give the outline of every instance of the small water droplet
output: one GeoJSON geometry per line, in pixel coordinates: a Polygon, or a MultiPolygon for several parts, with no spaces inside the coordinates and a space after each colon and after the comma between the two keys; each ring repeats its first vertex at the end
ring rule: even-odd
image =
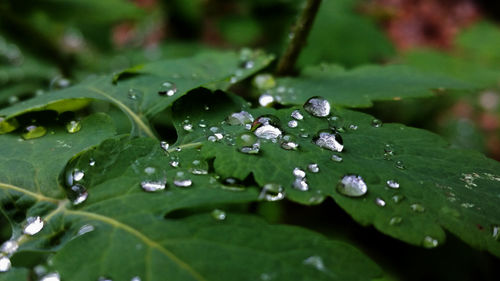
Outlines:
{"type": "Polygon", "coordinates": [[[75,121],[73,120],[66,124],[66,129],[68,132],[69,133],[75,133],[79,131],[80,131],[81,127],[81,123],[79,121],[75,121]]]}
{"type": "Polygon", "coordinates": [[[169,147],[169,143],[165,141],[161,141],[160,143],[160,147],[165,151],[168,151],[169,147]]]}
{"type": "Polygon", "coordinates": [[[11,255],[16,252],[19,246],[17,241],[15,240],[8,240],[2,244],[0,248],[0,252],[5,253],[3,254],[11,255]]]}
{"type": "Polygon", "coordinates": [[[343,158],[342,157],[335,154],[334,153],[331,157],[331,161],[332,160],[336,162],[342,162],[343,160],[343,158]]]}
{"type": "Polygon", "coordinates": [[[92,158],[90,158],[89,161],[89,166],[94,167],[96,163],[96,161],[92,158]]]}
{"type": "MultiPolygon", "coordinates": [[[[248,124],[253,122],[254,120],[253,116],[249,113],[245,111],[239,111],[241,112],[236,112],[231,114],[231,115],[226,118],[226,122],[230,125],[243,125],[248,124]]],[[[213,127],[210,129],[215,128],[217,127],[213,127]]]]}
{"type": "Polygon", "coordinates": [[[398,182],[394,180],[387,180],[386,182],[387,186],[394,189],[398,189],[400,186],[398,182]]]}
{"type": "Polygon", "coordinates": [[[226,219],[226,212],[225,212],[222,210],[218,209],[214,209],[211,213],[212,217],[217,220],[221,221],[226,219]]]}
{"type": "Polygon", "coordinates": [[[301,191],[307,191],[309,188],[308,184],[305,178],[295,178],[294,183],[293,181],[292,186],[296,189],[297,189],[301,191]]]}
{"type": "Polygon", "coordinates": [[[36,234],[40,232],[43,228],[45,223],[44,222],[39,215],[36,217],[28,217],[27,219],[27,223],[23,230],[23,233],[31,236],[36,234]]]}
{"type": "Polygon", "coordinates": [[[492,238],[497,241],[500,241],[500,225],[493,225],[492,228],[492,238]]]}
{"type": "Polygon", "coordinates": [[[274,101],[274,97],[272,95],[268,94],[262,94],[259,98],[259,102],[260,106],[265,107],[272,105],[272,104],[274,101]]]}
{"type": "Polygon", "coordinates": [[[406,169],[406,168],[403,162],[398,160],[398,161],[395,162],[395,167],[399,169],[406,169]]]}
{"type": "Polygon", "coordinates": [[[177,88],[175,84],[172,82],[164,82],[160,87],[158,94],[161,96],[167,96],[171,97],[172,96],[177,92],[177,88]]]}
{"type": "Polygon", "coordinates": [[[198,160],[195,160],[192,162],[193,166],[194,167],[189,168],[189,172],[195,175],[204,175],[208,174],[208,166],[207,162],[198,160]]]}
{"type": "Polygon", "coordinates": [[[27,140],[41,137],[45,135],[47,131],[45,127],[41,126],[32,125],[25,127],[25,131],[22,135],[23,139],[27,140]]]}
{"type": "Polygon", "coordinates": [[[6,272],[10,270],[11,268],[11,262],[9,258],[5,256],[0,256],[0,272],[6,272]]]}
{"type": "Polygon", "coordinates": [[[306,175],[305,171],[304,171],[299,168],[294,168],[293,173],[293,175],[297,178],[305,178],[306,176],[306,175]]]}
{"type": "Polygon", "coordinates": [[[183,129],[189,132],[192,132],[193,131],[193,127],[192,124],[184,124],[183,127],[183,129]]]}
{"type": "Polygon", "coordinates": [[[216,142],[217,140],[218,139],[214,136],[210,136],[206,139],[211,142],[216,142]]]}
{"type": "Polygon", "coordinates": [[[59,76],[55,77],[50,81],[49,89],[52,90],[57,90],[66,88],[70,86],[71,85],[71,81],[69,79],[59,76]]]}
{"type": "Polygon", "coordinates": [[[406,198],[402,195],[399,195],[397,194],[391,197],[391,198],[393,202],[398,203],[399,203],[405,199],[406,198]]]}
{"type": "Polygon", "coordinates": [[[382,122],[381,120],[377,119],[373,119],[371,123],[372,126],[376,128],[377,128],[381,127],[383,123],[382,122]]]}
{"type": "Polygon", "coordinates": [[[143,94],[143,92],[137,89],[134,89],[132,88],[128,90],[128,98],[133,99],[131,100],[137,101],[142,100],[143,94]]]}
{"type": "Polygon", "coordinates": [[[87,225],[83,225],[79,230],[78,229],[77,236],[80,236],[91,232],[95,230],[95,227],[89,224],[85,224],[87,225]]]}
{"type": "Polygon", "coordinates": [[[311,256],[309,257],[303,261],[303,264],[306,265],[312,266],[318,270],[323,272],[327,270],[321,257],[317,256],[311,256]]]}
{"type": "Polygon", "coordinates": [[[411,204],[410,206],[411,210],[415,212],[419,212],[420,213],[425,211],[425,209],[422,205],[418,204],[411,204]]]}
{"type": "Polygon", "coordinates": [[[175,168],[179,167],[179,161],[173,160],[169,162],[170,166],[175,168]]]}
{"type": "Polygon", "coordinates": [[[277,201],[281,200],[285,197],[285,193],[283,188],[281,185],[273,183],[269,183],[264,185],[260,193],[259,198],[260,199],[264,199],[267,201],[277,201]]]}
{"type": "Polygon", "coordinates": [[[358,197],[362,196],[367,193],[368,188],[361,176],[350,174],[352,175],[345,175],[337,185],[337,188],[338,192],[344,195],[351,197],[358,197]]]}
{"type": "Polygon", "coordinates": [[[398,225],[402,222],[403,219],[400,217],[393,217],[389,220],[389,224],[393,226],[398,225]]]}
{"type": "Polygon", "coordinates": [[[381,207],[385,207],[386,203],[383,199],[377,197],[375,200],[375,203],[376,205],[381,207]]]}
{"type": "Polygon", "coordinates": [[[424,246],[422,247],[428,248],[428,249],[437,247],[439,244],[438,240],[430,236],[425,236],[422,245],[424,246]]]}
{"type": "Polygon", "coordinates": [[[79,184],[76,184],[70,187],[71,191],[69,195],[68,193],[68,196],[74,205],[77,205],[82,203],[87,200],[88,196],[88,193],[85,187],[79,184]]]}
{"type": "Polygon", "coordinates": [[[60,275],[57,273],[50,273],[46,275],[41,278],[40,281],[60,281],[60,275]]]}
{"type": "Polygon", "coordinates": [[[336,131],[330,130],[322,130],[313,138],[313,142],[318,146],[332,151],[340,152],[344,149],[342,137],[336,131]]]}
{"type": "Polygon", "coordinates": [[[354,124],[350,124],[352,125],[349,125],[349,129],[352,130],[357,130],[358,128],[358,126],[354,124]]]}
{"type": "Polygon", "coordinates": [[[299,146],[299,144],[295,142],[291,141],[283,141],[281,144],[281,148],[285,149],[286,150],[297,150],[299,146]]]}
{"type": "Polygon", "coordinates": [[[164,190],[166,186],[166,180],[153,181],[149,180],[146,180],[141,182],[141,186],[143,190],[149,192],[153,192],[157,191],[164,190]]]}
{"type": "Polygon", "coordinates": [[[316,96],[307,100],[303,107],[305,111],[312,115],[316,117],[325,117],[329,115],[330,113],[331,107],[329,102],[325,99],[322,97],[316,96]]]}
{"type": "Polygon", "coordinates": [[[292,128],[296,128],[298,126],[298,122],[296,120],[292,120],[288,122],[288,127],[292,128]]]}
{"type": "Polygon", "coordinates": [[[192,184],[192,180],[187,178],[186,177],[184,173],[184,172],[181,171],[176,173],[176,177],[174,179],[174,185],[178,187],[190,187],[192,184]]]}
{"type": "Polygon", "coordinates": [[[314,163],[308,165],[308,170],[313,173],[317,173],[319,172],[319,168],[318,164],[314,163]]]}
{"type": "Polygon", "coordinates": [[[274,77],[272,76],[274,75],[269,74],[265,73],[267,74],[262,74],[256,75],[254,79],[253,80],[253,84],[257,89],[262,90],[268,90],[273,88],[276,86],[276,82],[274,77]]]}
{"type": "Polygon", "coordinates": [[[141,281],[140,277],[136,276],[134,277],[129,281],[141,281]]]}
{"type": "Polygon", "coordinates": [[[291,117],[295,119],[296,120],[303,120],[303,116],[299,110],[295,110],[291,113],[291,117]]]}

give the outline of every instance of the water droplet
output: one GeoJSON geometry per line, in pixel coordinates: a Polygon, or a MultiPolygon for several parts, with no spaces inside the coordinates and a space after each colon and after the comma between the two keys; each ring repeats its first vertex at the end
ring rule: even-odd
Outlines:
{"type": "Polygon", "coordinates": [[[298,126],[298,122],[296,120],[292,120],[288,122],[288,127],[292,128],[296,128],[298,126]]]}
{"type": "Polygon", "coordinates": [[[264,199],[267,201],[277,201],[281,200],[285,197],[285,193],[283,188],[281,185],[273,183],[269,183],[264,185],[260,193],[259,198],[260,199],[264,199]]]}
{"type": "Polygon", "coordinates": [[[500,239],[500,225],[495,225],[493,226],[492,227],[492,238],[497,241],[499,241],[500,239]]]}
{"type": "Polygon", "coordinates": [[[418,204],[411,204],[410,207],[412,211],[416,212],[420,212],[420,213],[425,211],[425,209],[422,205],[418,204]]]}
{"type": "Polygon", "coordinates": [[[293,175],[297,178],[305,178],[306,176],[306,175],[305,171],[304,171],[299,168],[294,168],[293,173],[293,175]]]}
{"type": "Polygon", "coordinates": [[[299,110],[295,110],[291,113],[291,117],[297,120],[303,120],[303,116],[299,110]]]}
{"type": "Polygon", "coordinates": [[[172,96],[177,92],[177,88],[175,84],[172,82],[164,82],[161,86],[158,92],[159,95],[162,96],[172,96]]]}
{"type": "Polygon", "coordinates": [[[71,81],[69,79],[59,76],[57,76],[50,81],[49,89],[52,90],[57,90],[66,88],[70,86],[71,85],[71,81]]]}
{"type": "Polygon", "coordinates": [[[274,97],[272,95],[268,94],[262,94],[259,98],[259,102],[260,106],[265,107],[272,105],[272,104],[274,101],[274,97]]]}
{"type": "Polygon", "coordinates": [[[382,122],[381,120],[377,119],[373,119],[371,123],[372,126],[376,128],[377,128],[381,127],[383,123],[382,122]]]}
{"type": "Polygon", "coordinates": [[[89,161],[89,166],[94,167],[96,163],[96,161],[92,158],[90,158],[89,161]]]}
{"type": "Polygon", "coordinates": [[[248,61],[243,61],[241,65],[242,67],[246,69],[250,69],[254,67],[255,64],[254,61],[250,60],[246,60],[248,61]]]}
{"type": "Polygon", "coordinates": [[[352,125],[349,125],[349,129],[353,130],[357,130],[358,128],[358,126],[354,124],[350,124],[352,125]]]}
{"type": "Polygon", "coordinates": [[[3,254],[11,255],[16,252],[19,246],[17,241],[15,240],[8,240],[2,244],[0,248],[0,252],[5,253],[3,254]]]}
{"type": "Polygon", "coordinates": [[[260,147],[260,145],[257,138],[254,134],[248,133],[242,133],[242,134],[238,136],[236,140],[236,144],[240,152],[242,152],[248,154],[255,154],[259,153],[260,147]]]}
{"type": "Polygon", "coordinates": [[[87,200],[88,196],[88,193],[85,187],[79,184],[76,184],[70,187],[71,191],[68,195],[69,198],[75,206],[82,203],[87,200]]]}
{"type": "Polygon", "coordinates": [[[398,203],[399,203],[405,199],[406,198],[402,195],[399,195],[397,194],[391,197],[391,198],[393,202],[398,203]]]}
{"type": "Polygon", "coordinates": [[[212,217],[217,220],[221,221],[226,219],[226,213],[222,210],[218,209],[214,209],[211,213],[212,217]]]}
{"type": "Polygon", "coordinates": [[[308,170],[313,173],[317,173],[319,172],[319,168],[318,164],[314,163],[308,165],[308,170]]]}
{"type": "Polygon", "coordinates": [[[300,190],[301,191],[307,191],[309,188],[308,184],[305,178],[296,178],[293,183],[292,186],[296,189],[300,190]]]}
{"type": "Polygon", "coordinates": [[[335,154],[334,153],[331,157],[331,161],[332,160],[336,162],[342,162],[343,160],[343,158],[342,157],[335,154]]]}
{"type": "Polygon", "coordinates": [[[325,117],[329,115],[330,113],[331,107],[329,102],[325,99],[321,97],[316,96],[307,100],[305,104],[303,106],[306,112],[316,117],[325,117]]]}
{"type": "Polygon", "coordinates": [[[66,124],[66,129],[68,133],[75,133],[79,131],[80,131],[81,127],[81,123],[79,121],[75,121],[73,120],[66,124]]]}
{"type": "Polygon", "coordinates": [[[283,134],[279,128],[279,119],[272,115],[264,115],[259,117],[254,121],[252,125],[252,129],[257,137],[274,141],[275,141],[283,134]]]}
{"type": "Polygon", "coordinates": [[[345,175],[342,179],[337,185],[337,188],[338,192],[344,195],[351,197],[358,197],[362,196],[367,193],[368,188],[361,176],[355,175],[345,175]]]}
{"type": "Polygon", "coordinates": [[[258,76],[257,74],[253,80],[253,84],[257,89],[262,90],[268,90],[275,87],[276,86],[276,82],[272,74],[260,74],[258,76]]]}
{"type": "Polygon", "coordinates": [[[170,166],[175,168],[179,167],[179,161],[173,160],[169,162],[170,166]]]}
{"type": "Polygon", "coordinates": [[[47,131],[45,127],[41,126],[32,125],[25,127],[25,131],[22,135],[23,139],[27,140],[41,137],[45,135],[47,131]]]}
{"type": "Polygon", "coordinates": [[[386,182],[387,186],[394,189],[398,189],[400,186],[398,182],[394,180],[387,180],[386,182]]]}
{"type": "Polygon", "coordinates": [[[195,175],[203,175],[208,174],[208,163],[204,161],[196,160],[192,161],[193,167],[189,168],[189,172],[190,172],[195,175]]]}
{"type": "Polygon", "coordinates": [[[424,237],[423,244],[422,242],[423,247],[428,248],[428,249],[437,247],[439,243],[438,240],[429,236],[425,236],[427,237],[424,237]]]}
{"type": "Polygon", "coordinates": [[[138,100],[136,101],[142,100],[143,94],[143,92],[137,89],[133,89],[133,88],[128,90],[128,98],[132,99],[133,100],[138,100]]]}
{"type": "Polygon", "coordinates": [[[41,278],[40,281],[60,281],[60,275],[57,273],[50,273],[46,275],[41,278]]]}
{"type": "Polygon", "coordinates": [[[169,145],[169,143],[165,141],[162,141],[160,142],[160,146],[164,151],[168,151],[169,145]]]}
{"type": "Polygon", "coordinates": [[[398,225],[402,222],[403,219],[400,217],[393,217],[389,220],[389,224],[393,226],[398,225]]]}
{"type": "Polygon", "coordinates": [[[186,177],[184,173],[185,172],[178,172],[177,171],[176,176],[174,179],[174,185],[178,187],[190,187],[192,184],[192,180],[187,178],[186,177]]]}
{"type": "Polygon", "coordinates": [[[395,167],[399,169],[406,169],[406,168],[403,162],[401,161],[396,161],[395,163],[395,167]]]}
{"type": "Polygon", "coordinates": [[[283,141],[281,144],[281,148],[285,149],[286,150],[296,150],[299,146],[299,144],[295,142],[291,141],[283,141]]]}
{"type": "Polygon", "coordinates": [[[6,272],[10,270],[11,268],[11,262],[9,258],[5,256],[0,256],[0,272],[6,272]]]}
{"type": "Polygon", "coordinates": [[[44,222],[39,215],[36,217],[28,217],[26,226],[24,228],[23,233],[31,236],[36,234],[42,230],[44,226],[44,222]]]}
{"type": "Polygon", "coordinates": [[[318,270],[323,272],[327,270],[321,257],[317,256],[311,256],[309,257],[303,261],[303,264],[306,265],[312,266],[318,270]]]}
{"type": "Polygon", "coordinates": [[[211,142],[216,142],[217,140],[218,139],[214,136],[210,136],[206,139],[211,142]]]}
{"type": "Polygon", "coordinates": [[[336,132],[332,130],[322,130],[313,138],[313,142],[318,146],[333,151],[340,152],[344,149],[342,137],[336,132]]]}
{"type": "Polygon", "coordinates": [[[9,105],[12,105],[18,102],[19,102],[19,98],[17,96],[13,95],[14,96],[10,96],[8,99],[8,101],[9,105]]]}
{"type": "Polygon", "coordinates": [[[77,236],[80,236],[91,232],[95,230],[94,226],[93,226],[89,224],[85,224],[87,225],[83,225],[79,230],[78,229],[77,236]]]}
{"type": "Polygon", "coordinates": [[[149,180],[146,180],[141,182],[141,186],[143,190],[149,192],[153,192],[157,191],[164,190],[166,186],[166,180],[153,181],[149,180]]]}
{"type": "Polygon", "coordinates": [[[192,132],[193,131],[193,127],[192,124],[184,124],[183,127],[183,129],[189,132],[192,132]]]}
{"type": "Polygon", "coordinates": [[[129,281],[141,281],[140,277],[136,276],[134,277],[129,281]]]}
{"type": "MultiPolygon", "coordinates": [[[[240,111],[242,112],[237,112],[233,113],[229,116],[226,118],[226,122],[230,125],[243,125],[248,124],[253,122],[254,120],[253,116],[249,113],[245,111],[240,111]]],[[[217,128],[215,127],[214,127],[212,128],[217,128]]]]}
{"type": "Polygon", "coordinates": [[[387,204],[386,203],[383,199],[377,197],[375,200],[375,204],[378,206],[383,207],[387,204]]]}

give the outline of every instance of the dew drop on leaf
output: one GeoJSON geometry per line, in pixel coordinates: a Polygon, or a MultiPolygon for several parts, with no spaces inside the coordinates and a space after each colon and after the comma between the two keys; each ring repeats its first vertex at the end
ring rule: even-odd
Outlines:
{"type": "MultiPolygon", "coordinates": [[[[233,113],[226,118],[226,122],[230,125],[243,125],[248,124],[253,122],[254,120],[253,116],[249,113],[245,111],[239,111],[241,112],[237,112],[233,113]]],[[[213,133],[212,128],[215,128],[219,129],[216,127],[212,127],[211,130],[213,133]]]]}
{"type": "Polygon", "coordinates": [[[386,182],[387,186],[393,189],[398,189],[400,186],[398,182],[394,180],[387,180],[386,182]]]}
{"type": "Polygon", "coordinates": [[[358,129],[358,126],[354,124],[350,124],[352,125],[349,125],[349,129],[354,131],[358,129]]]}
{"type": "Polygon", "coordinates": [[[434,238],[430,236],[426,236],[423,241],[422,243],[423,247],[428,248],[428,249],[437,247],[439,244],[439,242],[434,238]]]}
{"type": "Polygon", "coordinates": [[[259,102],[260,106],[265,107],[272,105],[272,104],[274,101],[274,97],[272,95],[268,94],[262,94],[259,98],[259,102]]]}
{"type": "Polygon", "coordinates": [[[263,199],[267,201],[277,201],[282,200],[285,196],[284,190],[282,186],[278,184],[274,183],[268,183],[263,186],[261,191],[259,195],[259,199],[263,199]]]}
{"type": "Polygon", "coordinates": [[[361,176],[352,174],[350,175],[345,175],[337,185],[337,188],[338,192],[344,195],[351,197],[358,197],[362,196],[367,193],[368,188],[361,176]]]}
{"type": "Polygon", "coordinates": [[[304,110],[310,114],[316,117],[327,117],[330,113],[331,108],[330,104],[325,98],[317,96],[316,96],[307,100],[303,106],[304,110]]]}
{"type": "Polygon", "coordinates": [[[70,200],[72,201],[73,205],[77,205],[82,203],[87,200],[88,196],[88,193],[86,189],[83,185],[78,184],[74,184],[76,185],[71,186],[70,200]]]}
{"type": "Polygon", "coordinates": [[[296,189],[300,190],[301,191],[307,191],[309,188],[308,184],[305,178],[296,178],[293,183],[292,186],[296,189]]]}
{"type": "Polygon", "coordinates": [[[492,236],[494,240],[499,241],[500,241],[500,225],[495,225],[493,226],[492,227],[492,236]]]}
{"type": "Polygon", "coordinates": [[[273,75],[266,73],[264,74],[262,74],[256,75],[254,79],[253,80],[253,84],[257,89],[262,90],[267,90],[275,87],[276,86],[276,82],[273,76],[273,75]]]}
{"type": "Polygon", "coordinates": [[[11,262],[9,258],[5,256],[0,256],[0,272],[6,272],[10,270],[11,268],[11,262]]]}
{"type": "Polygon", "coordinates": [[[28,217],[27,219],[27,223],[23,230],[23,233],[31,236],[36,234],[42,230],[44,226],[45,223],[44,222],[39,215],[38,217],[28,217]]]}
{"type": "Polygon", "coordinates": [[[398,217],[393,217],[389,220],[389,224],[393,226],[398,225],[402,222],[403,219],[402,218],[397,216],[398,217]]]}
{"type": "Polygon", "coordinates": [[[303,264],[306,265],[312,266],[316,269],[323,272],[326,271],[326,268],[323,261],[321,257],[317,256],[310,256],[303,261],[303,264]]]}
{"type": "Polygon", "coordinates": [[[296,120],[303,120],[303,116],[299,110],[295,110],[291,113],[291,117],[295,119],[296,120]]]}
{"type": "Polygon", "coordinates": [[[91,224],[88,224],[81,226],[77,233],[77,236],[80,236],[91,232],[95,230],[94,226],[90,225],[91,224]]]}
{"type": "Polygon", "coordinates": [[[379,198],[377,198],[375,199],[375,203],[377,206],[384,207],[385,207],[386,203],[383,199],[379,198]]]}
{"type": "Polygon", "coordinates": [[[211,213],[212,217],[217,220],[221,221],[226,219],[226,213],[222,210],[218,209],[214,209],[211,213]]]}
{"type": "Polygon", "coordinates": [[[8,240],[2,244],[0,248],[0,252],[5,253],[3,254],[11,255],[16,252],[19,246],[17,241],[15,240],[8,240]]]}
{"type": "Polygon", "coordinates": [[[96,163],[96,162],[92,157],[89,161],[89,166],[94,167],[96,163]]]}
{"type": "Polygon", "coordinates": [[[165,141],[161,141],[160,143],[160,147],[165,151],[167,151],[169,147],[169,143],[165,141]]]}
{"type": "Polygon", "coordinates": [[[286,135],[282,138],[281,147],[282,148],[286,150],[296,150],[299,146],[299,144],[295,142],[295,140],[293,136],[289,135],[286,135]]]}
{"type": "Polygon", "coordinates": [[[343,160],[343,158],[341,156],[334,154],[331,156],[331,160],[332,160],[336,162],[342,162],[343,160]]]}
{"type": "Polygon", "coordinates": [[[306,176],[306,172],[299,168],[294,168],[293,173],[293,175],[297,178],[305,178],[306,176]]]}
{"type": "Polygon", "coordinates": [[[410,207],[412,211],[421,213],[425,211],[425,210],[424,206],[423,206],[419,204],[411,204],[410,207]]]}
{"type": "Polygon", "coordinates": [[[319,168],[318,164],[314,163],[308,165],[308,170],[313,173],[317,173],[319,172],[319,168]]]}
{"type": "Polygon", "coordinates": [[[159,90],[158,93],[161,96],[167,96],[171,97],[172,96],[177,92],[177,88],[175,84],[175,83],[166,81],[168,82],[165,82],[161,85],[159,90]]]}
{"type": "Polygon", "coordinates": [[[178,187],[190,187],[192,184],[192,180],[187,178],[186,177],[184,173],[185,172],[179,171],[181,172],[177,172],[175,177],[174,180],[174,185],[178,187]]]}
{"type": "Polygon", "coordinates": [[[60,275],[57,273],[50,273],[46,275],[41,278],[40,281],[60,281],[60,275]]]}
{"type": "Polygon", "coordinates": [[[298,126],[298,122],[296,120],[292,120],[288,122],[288,127],[292,128],[296,128],[298,126]]]}
{"type": "Polygon", "coordinates": [[[195,160],[192,163],[193,165],[189,170],[192,174],[197,175],[203,175],[208,174],[208,165],[205,161],[195,160]]]}
{"type": "Polygon", "coordinates": [[[137,89],[130,88],[128,92],[128,98],[132,99],[130,100],[138,101],[142,100],[143,94],[143,92],[137,89]]]}
{"type": "Polygon", "coordinates": [[[68,133],[75,133],[79,131],[80,131],[81,127],[81,123],[78,121],[73,120],[66,124],[66,129],[68,133]]]}
{"type": "Polygon", "coordinates": [[[398,160],[398,161],[395,162],[395,167],[399,169],[406,169],[406,168],[403,162],[398,160]]]}
{"type": "Polygon", "coordinates": [[[143,190],[149,192],[153,192],[157,191],[164,190],[166,186],[166,180],[150,181],[152,180],[146,180],[141,182],[141,186],[143,190]]]}
{"type": "Polygon", "coordinates": [[[394,203],[399,203],[405,199],[406,198],[402,195],[399,195],[397,194],[391,197],[391,198],[394,203]]]}
{"type": "Polygon", "coordinates": [[[136,276],[134,277],[129,281],[141,281],[140,277],[136,276]]]}
{"type": "Polygon", "coordinates": [[[336,132],[332,130],[322,130],[313,138],[313,142],[318,146],[332,151],[340,152],[344,149],[342,137],[336,132]]]}
{"type": "Polygon", "coordinates": [[[25,131],[22,135],[23,139],[27,140],[41,137],[45,135],[47,131],[45,127],[41,126],[32,125],[25,127],[25,131]]]}
{"type": "Polygon", "coordinates": [[[381,127],[383,123],[382,122],[381,120],[377,119],[373,119],[371,123],[372,126],[376,128],[377,128],[381,127]]]}
{"type": "Polygon", "coordinates": [[[252,124],[252,129],[257,137],[270,140],[275,141],[282,135],[282,131],[279,128],[279,119],[272,115],[266,115],[258,117],[252,124]]]}
{"type": "Polygon", "coordinates": [[[189,132],[192,132],[193,130],[193,125],[191,124],[184,124],[183,127],[183,129],[189,132]]]}
{"type": "Polygon", "coordinates": [[[170,166],[175,168],[179,167],[179,161],[173,160],[169,162],[170,166]]]}

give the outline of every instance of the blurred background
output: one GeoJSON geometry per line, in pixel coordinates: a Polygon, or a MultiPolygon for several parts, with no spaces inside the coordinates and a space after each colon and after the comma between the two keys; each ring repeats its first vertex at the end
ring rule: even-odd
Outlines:
{"type": "MultiPolygon", "coordinates": [[[[238,50],[245,47],[262,49],[279,56],[288,42],[292,26],[303,4],[304,0],[0,0],[0,108],[49,91],[65,87],[95,73],[111,73],[137,64],[169,58],[183,57],[214,49],[238,50]]],[[[478,91],[463,93],[443,93],[436,91],[438,97],[376,103],[374,107],[363,110],[386,122],[398,122],[430,130],[442,135],[454,146],[478,150],[495,159],[500,160],[500,1],[474,0],[323,0],[308,41],[298,60],[297,68],[324,63],[335,63],[351,69],[364,64],[381,64],[404,63],[426,71],[461,79],[475,85],[478,91]]],[[[314,207],[304,207],[288,203],[270,205],[260,204],[254,208],[270,220],[306,226],[333,237],[341,236],[355,243],[392,273],[389,280],[499,280],[499,261],[485,253],[475,251],[451,236],[446,245],[434,251],[432,256],[425,250],[404,244],[384,236],[371,228],[362,228],[353,222],[348,215],[330,202],[314,207]]],[[[248,83],[233,90],[254,100],[258,98],[248,83]]],[[[273,72],[273,64],[268,71],[273,72]]]]}

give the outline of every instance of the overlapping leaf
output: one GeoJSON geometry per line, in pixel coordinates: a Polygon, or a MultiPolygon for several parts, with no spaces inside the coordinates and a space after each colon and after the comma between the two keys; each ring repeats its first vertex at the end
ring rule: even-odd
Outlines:
{"type": "Polygon", "coordinates": [[[242,57],[235,53],[206,53],[190,58],[163,61],[137,67],[123,72],[115,77],[115,83],[112,83],[112,78],[108,76],[102,76],[90,78],[78,85],[37,97],[4,109],[0,110],[0,114],[6,122],[18,115],[31,111],[45,110],[50,109],[59,111],[74,110],[86,104],[91,99],[103,100],[113,103],[128,115],[132,123],[136,125],[139,133],[150,136],[155,136],[148,124],[147,119],[155,115],[170,105],[177,99],[190,90],[201,86],[226,88],[232,83],[239,81],[268,64],[272,58],[259,52],[251,53],[242,57]],[[159,91],[165,92],[164,96],[158,95],[159,91]]]}
{"type": "MultiPolygon", "coordinates": [[[[72,205],[67,199],[51,198],[44,203],[39,201],[28,209],[29,216],[40,215],[45,221],[46,225],[42,231],[34,236],[21,238],[14,236],[21,243],[18,252],[47,250],[55,252],[50,263],[50,270],[57,271],[63,280],[96,280],[101,277],[116,280],[130,280],[135,277],[144,280],[233,280],[235,275],[241,280],[271,279],[276,280],[371,280],[380,274],[377,266],[353,247],[342,242],[335,242],[303,229],[284,226],[272,226],[255,217],[228,211],[224,217],[215,219],[210,212],[214,206],[226,203],[240,203],[249,202],[256,199],[258,190],[237,188],[225,186],[205,170],[206,164],[193,145],[187,145],[164,151],[156,141],[147,138],[133,140],[125,137],[120,139],[109,139],[95,149],[83,154],[68,165],[69,172],[76,168],[85,173],[79,183],[87,188],[89,196],[87,200],[79,205],[72,205]],[[141,189],[142,182],[151,180],[167,180],[167,189],[149,193],[141,189]],[[180,172],[193,181],[190,187],[176,187],[172,181],[181,176],[180,172]],[[179,164],[169,164],[171,160],[179,161],[179,164]]],[[[41,199],[37,191],[31,192],[9,189],[6,184],[2,189],[2,201],[20,201],[19,195],[41,199]]],[[[57,179],[53,178],[53,189],[57,184],[57,179]]]]}
{"type": "Polygon", "coordinates": [[[349,71],[337,65],[323,65],[305,68],[299,77],[293,78],[283,78],[277,79],[277,86],[268,91],[278,103],[289,105],[303,104],[310,96],[322,96],[328,99],[332,104],[355,108],[371,106],[373,101],[388,100],[398,100],[403,98],[432,96],[435,91],[454,90],[465,90],[473,88],[466,83],[455,79],[435,74],[427,74],[407,66],[399,65],[377,66],[363,66],[349,71]]]}
{"type": "Polygon", "coordinates": [[[355,219],[364,225],[371,224],[384,233],[413,244],[433,247],[444,241],[446,229],[475,247],[485,249],[499,257],[500,253],[499,234],[500,213],[497,207],[500,202],[500,164],[476,152],[451,148],[438,136],[431,133],[397,124],[381,124],[368,115],[353,111],[338,109],[332,114],[337,118],[318,118],[306,113],[301,107],[277,110],[263,108],[248,110],[255,118],[263,114],[273,114],[279,118],[283,135],[289,135],[299,146],[297,150],[281,149],[280,142],[260,140],[260,150],[258,154],[247,154],[240,152],[236,140],[240,134],[249,131],[243,126],[229,126],[224,120],[229,114],[245,109],[244,104],[223,95],[207,94],[202,98],[199,93],[196,97],[187,96],[174,105],[174,116],[179,128],[180,144],[189,142],[203,144],[202,151],[206,158],[214,159],[214,171],[223,177],[244,179],[252,175],[256,182],[262,186],[268,183],[282,184],[289,199],[305,204],[315,204],[321,202],[325,196],[330,196],[355,219]],[[344,141],[344,150],[339,154],[323,149],[313,143],[313,137],[321,130],[334,127],[342,131],[341,135],[344,141]],[[361,176],[368,187],[368,193],[360,198],[351,198],[337,192],[336,187],[343,176],[352,174],[361,176]],[[295,178],[292,171],[296,168],[306,171],[309,191],[301,191],[292,187],[295,178]],[[291,112],[299,109],[304,117],[293,129],[286,124],[292,120],[291,112]],[[206,141],[213,133],[210,127],[217,127],[224,138],[214,142],[206,141]],[[187,116],[191,116],[188,120],[194,130],[182,130],[187,116]],[[317,173],[308,170],[309,164],[317,164],[320,169],[317,173]],[[391,188],[387,183],[391,179],[399,184],[399,188],[391,188]],[[334,154],[342,158],[341,162],[331,160],[334,154]],[[207,105],[214,110],[203,111],[207,105]],[[217,105],[210,102],[217,99],[217,105]]]}

